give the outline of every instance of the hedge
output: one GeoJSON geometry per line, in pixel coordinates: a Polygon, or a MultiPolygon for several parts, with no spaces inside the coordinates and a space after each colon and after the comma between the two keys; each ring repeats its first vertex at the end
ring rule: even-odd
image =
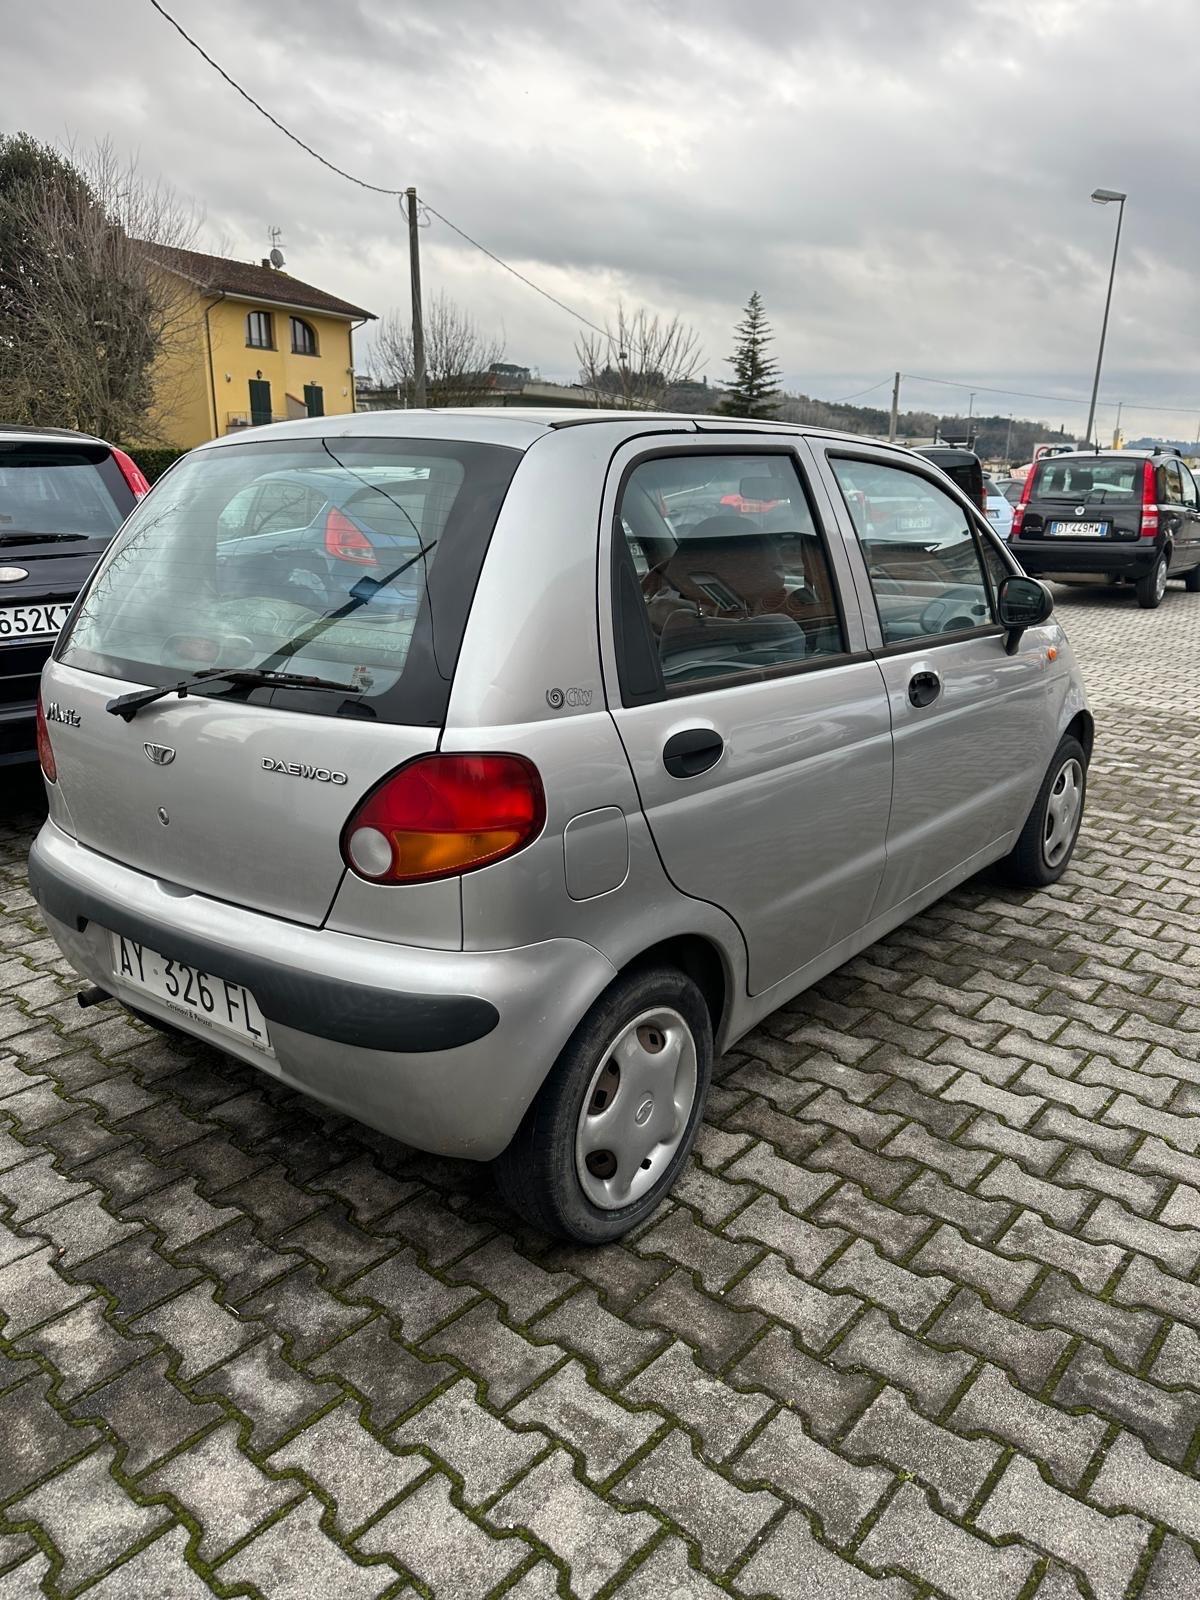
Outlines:
{"type": "Polygon", "coordinates": [[[187,452],[183,450],[169,447],[151,447],[130,445],[123,447],[134,460],[147,479],[152,485],[176,461],[187,452]]]}

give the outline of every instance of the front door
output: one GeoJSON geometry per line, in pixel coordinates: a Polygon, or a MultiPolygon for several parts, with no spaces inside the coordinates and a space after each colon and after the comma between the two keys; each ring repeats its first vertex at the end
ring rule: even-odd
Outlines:
{"type": "MultiPolygon", "coordinates": [[[[977,859],[980,866],[997,842],[1021,826],[1033,796],[1032,788],[1052,753],[1051,688],[1043,641],[1035,629],[1024,635],[1016,653],[1009,655],[995,617],[994,580],[984,565],[984,533],[963,504],[924,472],[885,452],[830,444],[822,449],[833,490],[856,537],[855,559],[865,604],[875,611],[868,628],[887,687],[894,739],[894,788],[887,842],[887,866],[875,912],[882,914],[916,897],[977,859]]],[[[998,548],[989,552],[999,572],[1007,565],[998,548]]]]}
{"type": "Polygon", "coordinates": [[[829,539],[814,510],[798,441],[745,449],[745,435],[732,443],[671,444],[669,454],[631,444],[614,462],[606,506],[612,541],[613,621],[609,701],[665,871],[681,892],[718,905],[736,920],[747,944],[750,991],[759,994],[815,960],[866,922],[882,877],[892,775],[888,704],[878,666],[865,653],[862,621],[841,539],[829,539]]]}
{"type": "Polygon", "coordinates": [[[272,419],[271,387],[269,381],[257,379],[249,381],[249,393],[251,422],[254,426],[269,424],[272,419]]]}
{"type": "Polygon", "coordinates": [[[324,415],[323,387],[317,384],[309,383],[304,386],[304,399],[307,415],[311,417],[320,417],[324,415]]]}

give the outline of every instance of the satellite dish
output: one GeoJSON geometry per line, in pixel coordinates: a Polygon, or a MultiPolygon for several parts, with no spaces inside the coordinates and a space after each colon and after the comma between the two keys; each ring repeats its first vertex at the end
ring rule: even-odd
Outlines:
{"type": "Polygon", "coordinates": [[[283,267],[285,263],[285,259],[281,250],[276,246],[270,250],[269,259],[273,267],[278,269],[283,267]]]}

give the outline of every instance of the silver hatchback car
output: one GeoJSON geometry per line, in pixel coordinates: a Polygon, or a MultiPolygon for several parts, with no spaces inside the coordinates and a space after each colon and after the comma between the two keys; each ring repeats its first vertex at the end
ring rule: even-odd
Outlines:
{"type": "Polygon", "coordinates": [[[206,1039],[272,1075],[421,1149],[494,1162],[503,1194],[534,1225],[587,1242],[614,1238],[647,1216],[672,1184],[697,1133],[713,1058],[772,1010],[981,868],[998,861],[1019,884],[1051,884],[1069,863],[1080,823],[1094,725],[1047,589],[1022,574],[980,514],[935,467],[906,451],[855,437],[709,417],[475,410],[314,418],[203,446],[174,467],[128,519],[69,619],[43,677],[39,740],[50,813],[30,855],[30,882],[55,938],[79,973],[143,1017],[206,1039]]]}

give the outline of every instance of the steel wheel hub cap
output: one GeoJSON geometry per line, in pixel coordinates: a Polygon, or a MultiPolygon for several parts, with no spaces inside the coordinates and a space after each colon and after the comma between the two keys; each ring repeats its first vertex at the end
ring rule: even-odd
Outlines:
{"type": "Polygon", "coordinates": [[[604,1210],[618,1209],[636,1201],[659,1181],[682,1142],[695,1100],[698,1077],[696,1042],[682,1014],[666,1006],[647,1010],[625,1025],[604,1051],[584,1097],[577,1126],[575,1153],[577,1175],[584,1193],[593,1204],[604,1210]]]}
{"type": "Polygon", "coordinates": [[[1048,866],[1054,867],[1061,861],[1070,848],[1078,829],[1081,813],[1083,790],[1083,771],[1077,759],[1071,757],[1063,765],[1056,777],[1047,804],[1043,838],[1043,854],[1048,866]]]}
{"type": "Polygon", "coordinates": [[[1165,594],[1168,576],[1166,560],[1159,563],[1155,573],[1155,593],[1160,598],[1165,594]]]}

